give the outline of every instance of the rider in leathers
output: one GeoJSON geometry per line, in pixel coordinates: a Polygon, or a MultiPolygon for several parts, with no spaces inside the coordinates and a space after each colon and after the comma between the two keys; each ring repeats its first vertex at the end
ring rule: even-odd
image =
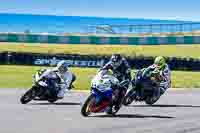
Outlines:
{"type": "MultiPolygon", "coordinates": [[[[69,71],[68,70],[68,65],[64,60],[59,62],[58,62],[57,66],[55,68],[51,69],[45,69],[40,76],[36,78],[38,82],[39,80],[40,82],[43,78],[52,79],[57,79],[55,78],[59,77],[60,83],[58,84],[59,90],[57,93],[55,90],[55,88],[50,88],[52,93],[56,94],[55,95],[58,99],[62,99],[64,96],[66,90],[70,90],[72,88],[72,84],[75,80],[76,78],[74,74],[69,71]]],[[[51,85],[54,87],[55,87],[55,85],[51,85]]],[[[43,84],[45,84],[44,82],[43,84]]],[[[52,84],[54,84],[53,82],[52,84]]]]}
{"type": "MultiPolygon", "coordinates": [[[[129,65],[125,58],[122,58],[120,54],[113,54],[110,59],[111,60],[100,69],[103,70],[108,70],[106,71],[111,70],[113,72],[113,76],[115,76],[119,81],[120,82],[126,80],[131,81],[131,70],[129,65]]],[[[122,102],[122,100],[125,94],[127,89],[128,89],[128,85],[127,84],[126,88],[119,88],[119,95],[118,99],[116,103],[116,105],[118,105],[122,102]]],[[[115,107],[118,108],[116,107],[120,108],[118,106],[115,107]]]]}
{"type": "Polygon", "coordinates": [[[110,59],[111,60],[100,69],[103,70],[112,70],[113,74],[120,82],[124,80],[131,80],[131,69],[126,59],[121,57],[121,55],[119,54],[113,54],[110,59]]]}
{"type": "Polygon", "coordinates": [[[169,67],[165,61],[164,57],[160,56],[159,56],[155,58],[154,63],[154,64],[150,66],[145,69],[144,70],[142,75],[144,76],[142,77],[146,77],[150,76],[150,73],[157,71],[159,72],[160,81],[159,82],[159,88],[157,88],[157,92],[156,90],[153,97],[155,99],[160,97],[171,85],[171,73],[169,67]]]}

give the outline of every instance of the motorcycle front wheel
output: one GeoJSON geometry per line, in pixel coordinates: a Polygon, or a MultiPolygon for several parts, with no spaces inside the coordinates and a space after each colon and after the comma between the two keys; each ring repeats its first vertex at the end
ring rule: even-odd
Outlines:
{"type": "Polygon", "coordinates": [[[157,102],[160,97],[159,97],[155,99],[150,98],[152,97],[148,97],[145,99],[145,103],[149,105],[152,105],[157,102]]]}
{"type": "Polygon", "coordinates": [[[29,89],[20,99],[20,102],[23,104],[27,104],[29,102],[34,99],[35,95],[34,97],[34,89],[33,88],[29,89]]]}
{"type": "Polygon", "coordinates": [[[95,98],[93,95],[90,95],[86,100],[83,105],[81,109],[81,114],[85,117],[89,116],[91,112],[90,111],[90,106],[92,102],[95,98]]]}

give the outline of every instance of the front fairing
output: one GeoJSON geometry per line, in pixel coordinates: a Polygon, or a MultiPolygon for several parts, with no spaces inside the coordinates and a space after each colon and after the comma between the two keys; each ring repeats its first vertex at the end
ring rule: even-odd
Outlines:
{"type": "Polygon", "coordinates": [[[91,88],[91,93],[95,96],[100,97],[104,97],[108,98],[112,97],[112,89],[111,88],[104,91],[101,91],[96,88],[91,88]]]}
{"type": "Polygon", "coordinates": [[[108,89],[104,91],[100,91],[96,88],[91,88],[91,94],[95,96],[96,102],[97,103],[105,99],[111,101],[112,99],[112,89],[108,89]]]}
{"type": "Polygon", "coordinates": [[[102,92],[95,88],[91,88],[91,93],[95,98],[91,107],[91,112],[96,113],[104,112],[107,108],[109,104],[112,99],[112,89],[107,90],[102,92]]]}

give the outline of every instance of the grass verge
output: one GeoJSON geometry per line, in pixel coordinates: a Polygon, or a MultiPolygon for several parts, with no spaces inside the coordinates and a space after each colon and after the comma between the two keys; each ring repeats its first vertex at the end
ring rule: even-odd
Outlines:
{"type": "Polygon", "coordinates": [[[145,45],[141,46],[133,45],[95,45],[89,44],[91,45],[83,44],[54,44],[49,44],[29,43],[6,43],[2,42],[1,44],[0,42],[0,52],[6,51],[19,52],[40,53],[56,54],[57,53],[73,54],[88,55],[110,55],[114,53],[119,53],[126,56],[141,56],[139,55],[148,56],[156,56],[160,55],[170,57],[185,57],[200,58],[200,54],[199,53],[200,49],[200,45],[199,44],[189,45],[163,45],[149,46],[145,45]]]}
{"type": "MultiPolygon", "coordinates": [[[[43,67],[31,66],[21,66],[9,65],[11,66],[4,65],[0,65],[0,88],[28,88],[31,86],[32,82],[32,75],[38,70],[43,67]]],[[[200,72],[193,72],[177,71],[173,71],[172,74],[172,87],[175,88],[200,88],[200,81],[199,83],[200,72]]],[[[75,83],[76,89],[79,90],[83,90],[88,89],[90,85],[90,81],[95,74],[96,74],[97,69],[95,68],[71,68],[69,69],[77,75],[77,79],[75,83]]]]}

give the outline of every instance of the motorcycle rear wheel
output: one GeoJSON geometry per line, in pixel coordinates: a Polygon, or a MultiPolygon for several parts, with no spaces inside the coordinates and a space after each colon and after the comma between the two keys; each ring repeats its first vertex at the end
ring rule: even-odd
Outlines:
{"type": "Polygon", "coordinates": [[[129,105],[134,101],[135,93],[133,89],[131,89],[126,95],[124,98],[123,103],[123,105],[128,106],[129,105]],[[134,94],[133,95],[133,93],[134,93],[134,94]]]}
{"type": "Polygon", "coordinates": [[[57,101],[57,99],[48,99],[49,104],[50,103],[53,103],[57,101]]]}

